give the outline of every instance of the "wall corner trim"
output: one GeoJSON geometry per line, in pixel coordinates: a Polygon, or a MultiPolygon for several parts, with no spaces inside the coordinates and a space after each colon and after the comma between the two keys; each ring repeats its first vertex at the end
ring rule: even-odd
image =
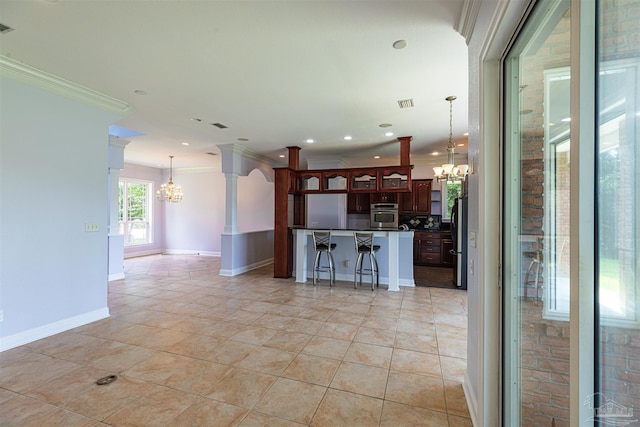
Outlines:
{"type": "Polygon", "coordinates": [[[72,82],[52,74],[0,54],[0,74],[29,85],[34,86],[101,109],[124,116],[130,113],[134,110],[129,104],[109,96],[72,82]]]}

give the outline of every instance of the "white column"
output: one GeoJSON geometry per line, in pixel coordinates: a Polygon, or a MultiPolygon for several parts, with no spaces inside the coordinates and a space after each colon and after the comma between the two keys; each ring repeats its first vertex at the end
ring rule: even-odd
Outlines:
{"type": "Polygon", "coordinates": [[[225,222],[224,233],[237,234],[238,230],[237,225],[237,210],[238,190],[237,186],[239,173],[232,172],[234,173],[225,173],[226,183],[226,192],[225,215],[225,222]]]}
{"type": "Polygon", "coordinates": [[[113,136],[109,136],[109,146],[108,183],[109,187],[108,192],[109,201],[108,244],[108,281],[123,279],[125,277],[123,264],[124,256],[124,236],[120,233],[119,226],[118,210],[119,196],[119,179],[121,171],[124,167],[124,150],[126,146],[130,141],[121,140],[113,136]]]}

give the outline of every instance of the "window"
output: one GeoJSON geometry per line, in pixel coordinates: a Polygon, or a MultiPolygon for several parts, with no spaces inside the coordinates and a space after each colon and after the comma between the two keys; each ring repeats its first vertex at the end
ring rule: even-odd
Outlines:
{"type": "Polygon", "coordinates": [[[119,219],[119,229],[121,234],[124,235],[124,245],[127,246],[149,244],[153,242],[152,223],[152,200],[153,190],[151,182],[137,180],[121,179],[119,182],[119,207],[118,211],[119,219]]]}
{"type": "Polygon", "coordinates": [[[444,218],[451,218],[455,200],[456,198],[460,198],[462,195],[462,182],[444,182],[443,189],[446,195],[446,205],[444,211],[444,218]]]}

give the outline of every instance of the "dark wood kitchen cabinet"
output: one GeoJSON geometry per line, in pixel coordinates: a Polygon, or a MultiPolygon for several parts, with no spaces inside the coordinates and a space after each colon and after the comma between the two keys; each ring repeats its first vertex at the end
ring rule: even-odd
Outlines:
{"type": "Polygon", "coordinates": [[[370,205],[371,201],[370,194],[372,193],[349,193],[347,199],[347,213],[352,214],[370,214],[370,205]]]}
{"type": "Polygon", "coordinates": [[[453,240],[450,238],[442,238],[441,243],[441,264],[444,266],[450,267],[454,265],[456,259],[454,254],[452,252],[454,248],[453,240]]]}
{"type": "Polygon", "coordinates": [[[412,193],[399,193],[399,209],[400,213],[416,215],[429,215],[431,212],[431,194],[432,180],[412,180],[412,193]]]}
{"type": "Polygon", "coordinates": [[[445,231],[434,231],[430,232],[424,231],[416,231],[414,234],[414,264],[419,265],[425,265],[447,267],[451,267],[455,261],[455,256],[449,252],[453,249],[453,242],[450,237],[450,233],[445,231]]]}
{"type": "Polygon", "coordinates": [[[376,193],[371,193],[371,203],[398,203],[398,194],[400,193],[386,192],[378,192],[376,193]]]}

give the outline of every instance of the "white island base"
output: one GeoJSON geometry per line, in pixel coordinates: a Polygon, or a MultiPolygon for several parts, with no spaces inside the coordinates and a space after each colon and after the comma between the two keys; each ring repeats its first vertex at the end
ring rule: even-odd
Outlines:
{"type": "MultiPolygon", "coordinates": [[[[315,255],[311,234],[315,231],[331,231],[332,242],[338,246],[332,251],[335,264],[336,280],[354,282],[355,266],[357,258],[354,239],[354,231],[374,232],[375,245],[382,247],[376,254],[379,268],[379,281],[381,285],[386,284],[389,291],[399,291],[401,286],[415,287],[413,272],[413,231],[393,230],[339,230],[299,229],[293,228],[295,243],[295,276],[296,282],[303,283],[309,279],[313,281],[313,266],[315,255]]],[[[363,276],[363,287],[369,287],[371,280],[369,276],[363,276]]],[[[328,273],[324,272],[319,275],[323,282],[328,281],[328,273]]],[[[327,265],[326,257],[323,253],[321,260],[321,265],[327,265]]],[[[365,266],[368,266],[368,257],[365,257],[365,266]]]]}

